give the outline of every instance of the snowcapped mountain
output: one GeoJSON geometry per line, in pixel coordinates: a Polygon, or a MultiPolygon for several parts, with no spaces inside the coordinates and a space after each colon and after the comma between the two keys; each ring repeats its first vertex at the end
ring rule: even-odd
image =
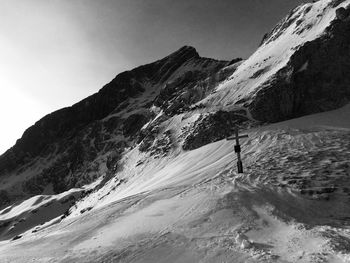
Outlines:
{"type": "Polygon", "coordinates": [[[124,149],[134,145],[135,140],[139,140],[139,133],[141,128],[162,110],[167,114],[173,115],[178,112],[184,111],[192,104],[205,97],[214,87],[218,79],[223,79],[234,71],[240,59],[229,62],[210,59],[200,57],[193,47],[184,47],[163,59],[120,74],[97,93],[68,108],[61,109],[44,117],[26,131],[13,147],[0,157],[0,178],[3,178],[0,188],[3,197],[1,206],[12,200],[19,200],[24,197],[44,193],[57,193],[92,182],[109,170],[117,169],[114,166],[124,149]],[[229,65],[230,69],[223,69],[229,65]]]}
{"type": "Polygon", "coordinates": [[[186,46],[160,60],[120,74],[97,93],[72,106],[47,115],[26,131],[13,147],[0,157],[0,262],[231,262],[233,258],[237,262],[349,262],[350,258],[350,183],[349,179],[350,133],[350,37],[350,0],[322,0],[298,6],[266,36],[257,51],[246,60],[221,61],[200,57],[194,48],[186,46]],[[236,126],[250,137],[242,142],[245,174],[236,173],[233,141],[225,141],[236,126]]]}
{"type": "Polygon", "coordinates": [[[350,39],[348,33],[350,29],[349,24],[349,12],[344,8],[348,6],[348,1],[318,1],[314,3],[305,4],[296,8],[269,33],[265,35],[262,44],[254,54],[248,59],[225,81],[218,86],[216,93],[206,97],[205,102],[209,105],[229,109],[239,106],[247,107],[255,119],[262,121],[274,122],[313,113],[334,109],[344,105],[349,102],[349,78],[350,74],[349,61],[349,49],[350,39]]]}

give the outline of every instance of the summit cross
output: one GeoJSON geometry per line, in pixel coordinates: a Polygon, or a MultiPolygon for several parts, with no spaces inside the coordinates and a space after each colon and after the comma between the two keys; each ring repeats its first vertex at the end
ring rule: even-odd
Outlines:
{"type": "Polygon", "coordinates": [[[238,127],[237,129],[236,127],[234,136],[227,137],[226,139],[229,140],[234,140],[236,141],[236,145],[234,147],[235,152],[237,155],[237,163],[238,173],[243,173],[243,166],[241,158],[241,147],[239,143],[239,139],[244,138],[248,138],[248,135],[239,135],[238,127]]]}

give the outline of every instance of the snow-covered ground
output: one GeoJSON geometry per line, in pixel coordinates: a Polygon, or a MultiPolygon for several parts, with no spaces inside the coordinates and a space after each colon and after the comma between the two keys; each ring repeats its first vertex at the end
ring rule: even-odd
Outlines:
{"type": "Polygon", "coordinates": [[[27,231],[34,233],[43,229],[53,224],[60,222],[62,217],[67,216],[67,213],[70,208],[76,201],[80,199],[83,194],[96,186],[101,180],[97,180],[96,182],[81,188],[70,189],[70,190],[60,194],[42,195],[38,195],[30,198],[24,201],[15,203],[1,210],[0,211],[0,240],[18,239],[21,238],[23,233],[27,231]]]}
{"type": "Polygon", "coordinates": [[[342,109],[314,115],[249,130],[249,138],[242,143],[245,173],[237,175],[232,141],[223,140],[188,152],[176,151],[170,156],[135,165],[143,157],[136,149],[129,152],[126,158],[124,171],[101,188],[79,202],[68,217],[36,232],[28,231],[19,239],[11,241],[0,241],[0,262],[350,262],[350,177],[350,104],[342,109]]]}

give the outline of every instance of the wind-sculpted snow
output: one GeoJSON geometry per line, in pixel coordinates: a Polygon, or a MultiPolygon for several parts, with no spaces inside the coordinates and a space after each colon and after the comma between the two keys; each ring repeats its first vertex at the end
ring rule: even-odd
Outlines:
{"type": "Polygon", "coordinates": [[[188,152],[175,152],[166,158],[150,159],[144,163],[134,165],[142,159],[143,154],[133,149],[125,159],[125,169],[101,188],[88,195],[73,208],[70,215],[58,223],[35,233],[28,232],[19,240],[0,242],[0,262],[27,262],[31,260],[43,262],[217,262],[235,260],[235,262],[347,262],[350,258],[350,233],[348,229],[350,213],[350,187],[348,158],[350,151],[350,106],[337,110],[247,131],[249,138],[242,143],[245,174],[236,174],[235,160],[232,141],[222,140],[188,152]]]}

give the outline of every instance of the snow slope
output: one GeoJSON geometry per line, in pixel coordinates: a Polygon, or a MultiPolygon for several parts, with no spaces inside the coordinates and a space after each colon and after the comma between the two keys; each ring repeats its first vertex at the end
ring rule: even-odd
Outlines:
{"type": "Polygon", "coordinates": [[[348,219],[350,215],[350,182],[348,178],[350,171],[348,160],[350,153],[350,105],[338,110],[305,117],[248,131],[249,137],[243,144],[243,155],[246,172],[241,175],[235,173],[235,158],[233,152],[233,142],[224,140],[210,144],[190,152],[173,152],[174,156],[163,159],[150,160],[148,164],[140,164],[132,171],[135,162],[141,158],[136,150],[131,151],[125,161],[126,171],[96,192],[79,202],[70,215],[60,223],[34,233],[27,232],[20,240],[0,242],[0,262],[217,262],[249,262],[350,262],[350,232],[348,219]],[[332,186],[333,191],[321,191],[332,186]]]}
{"type": "MultiPolygon", "coordinates": [[[[340,4],[334,7],[336,1],[332,0],[324,0],[313,3],[309,3],[299,6],[290,12],[289,16],[282,20],[266,38],[262,44],[253,55],[243,62],[233,74],[228,79],[218,86],[215,93],[212,94],[199,103],[203,103],[209,107],[218,107],[226,109],[235,108],[234,104],[246,102],[250,102],[264,83],[272,79],[279,70],[286,66],[291,57],[300,46],[321,36],[336,16],[335,10],[341,7],[345,7],[349,5],[350,1],[338,1],[340,4]]],[[[304,64],[301,68],[292,70],[298,71],[306,69],[307,64],[304,64]]]]}
{"type": "Polygon", "coordinates": [[[81,188],[74,188],[60,194],[54,195],[55,194],[47,195],[38,195],[21,202],[16,203],[9,206],[0,211],[0,240],[6,240],[14,238],[20,238],[23,232],[30,230],[34,233],[52,224],[58,223],[64,215],[79,198],[87,191],[95,187],[101,180],[99,180],[94,183],[81,188]]]}

